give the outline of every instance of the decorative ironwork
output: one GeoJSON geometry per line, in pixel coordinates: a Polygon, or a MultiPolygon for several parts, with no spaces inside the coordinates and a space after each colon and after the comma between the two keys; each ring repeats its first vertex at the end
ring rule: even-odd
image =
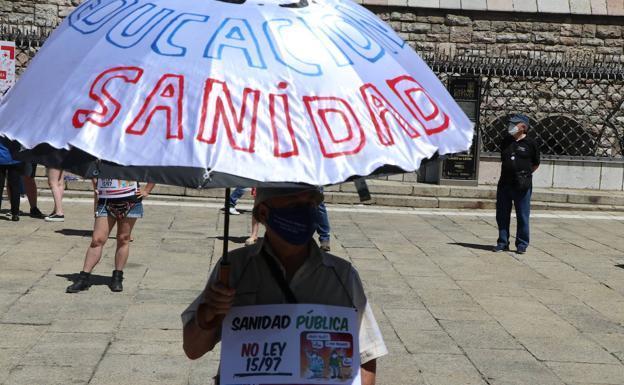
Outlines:
{"type": "Polygon", "coordinates": [[[607,160],[624,160],[624,56],[591,55],[576,56],[560,53],[555,54],[529,51],[513,51],[497,52],[503,56],[497,56],[492,52],[476,51],[465,51],[461,53],[437,52],[427,52],[420,54],[443,80],[451,76],[470,76],[480,77],[483,83],[480,112],[481,148],[483,154],[500,152],[499,144],[505,134],[509,116],[516,113],[522,113],[530,117],[531,124],[529,135],[537,140],[545,157],[564,157],[607,160]]]}
{"type": "Polygon", "coordinates": [[[14,41],[17,48],[24,50],[41,47],[49,35],[56,26],[52,24],[48,25],[38,26],[26,24],[13,24],[0,20],[0,40],[14,41]]]}
{"type": "Polygon", "coordinates": [[[589,53],[580,55],[576,53],[535,51],[527,50],[510,50],[502,48],[488,50],[438,51],[420,52],[421,56],[436,73],[456,73],[464,75],[499,76],[530,77],[548,77],[572,79],[576,78],[591,79],[624,79],[624,55],[606,55],[589,53]]]}
{"type": "MultiPolygon", "coordinates": [[[[499,145],[506,128],[508,116],[515,113],[524,113],[532,119],[530,134],[539,141],[543,155],[555,157],[575,157],[624,160],[624,56],[567,53],[501,49],[496,47],[490,50],[433,51],[421,52],[421,56],[443,81],[452,76],[473,76],[481,78],[483,84],[480,111],[481,149],[483,153],[496,153],[500,151],[499,145]]],[[[56,25],[35,26],[24,24],[11,24],[0,19],[0,40],[14,41],[18,49],[18,74],[22,71],[56,25]]]]}

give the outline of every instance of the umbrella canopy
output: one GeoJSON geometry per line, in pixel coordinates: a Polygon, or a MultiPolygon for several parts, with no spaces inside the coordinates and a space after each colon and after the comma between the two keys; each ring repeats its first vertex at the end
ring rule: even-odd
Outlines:
{"type": "Polygon", "coordinates": [[[375,15],[349,0],[323,0],[286,3],[274,0],[225,2],[213,0],[89,0],[80,5],[49,38],[23,76],[0,104],[0,133],[21,144],[33,160],[69,169],[85,176],[121,177],[194,187],[245,186],[279,182],[325,185],[381,171],[415,171],[423,160],[437,152],[444,154],[467,150],[471,144],[474,127],[430,69],[409,46],[375,15]]]}

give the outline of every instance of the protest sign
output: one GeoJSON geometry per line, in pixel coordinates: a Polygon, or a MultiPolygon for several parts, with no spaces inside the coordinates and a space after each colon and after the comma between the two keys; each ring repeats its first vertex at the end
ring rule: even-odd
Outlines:
{"type": "Polygon", "coordinates": [[[222,334],[221,363],[220,382],[224,385],[324,384],[361,385],[359,369],[360,365],[358,341],[359,325],[356,309],[321,305],[290,304],[292,305],[265,305],[234,307],[224,320],[222,334]]]}
{"type": "Polygon", "coordinates": [[[4,96],[13,85],[15,82],[15,43],[7,41],[0,41],[0,102],[4,96]]]}

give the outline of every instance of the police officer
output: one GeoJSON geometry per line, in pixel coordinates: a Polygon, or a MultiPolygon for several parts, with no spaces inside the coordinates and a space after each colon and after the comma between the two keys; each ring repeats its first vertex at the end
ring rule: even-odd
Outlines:
{"type": "Polygon", "coordinates": [[[529,226],[530,202],[532,191],[532,173],[536,171],[540,163],[540,154],[538,146],[534,140],[526,136],[530,124],[528,116],[518,114],[510,117],[507,131],[509,135],[505,137],[501,146],[501,173],[497,188],[496,217],[499,234],[497,244],[492,251],[498,252],[509,250],[510,219],[511,215],[512,203],[515,207],[517,220],[517,229],[515,242],[517,253],[524,254],[529,244],[529,226]]]}

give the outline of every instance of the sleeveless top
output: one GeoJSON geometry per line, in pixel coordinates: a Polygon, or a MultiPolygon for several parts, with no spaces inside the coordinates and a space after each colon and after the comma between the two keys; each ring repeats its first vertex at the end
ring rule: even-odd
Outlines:
{"type": "Polygon", "coordinates": [[[97,186],[98,198],[107,199],[111,199],[124,198],[128,197],[135,196],[139,186],[137,181],[130,181],[115,179],[106,179],[98,178],[97,182],[97,186]]]}

